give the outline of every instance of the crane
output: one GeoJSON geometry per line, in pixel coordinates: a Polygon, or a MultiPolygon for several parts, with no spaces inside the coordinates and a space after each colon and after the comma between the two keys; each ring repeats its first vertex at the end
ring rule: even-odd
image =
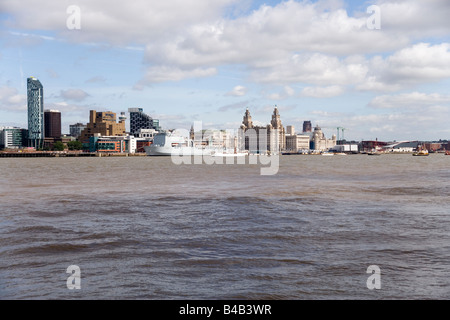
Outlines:
{"type": "Polygon", "coordinates": [[[342,131],[342,140],[344,140],[344,134],[345,130],[347,130],[346,128],[342,127],[338,127],[336,128],[337,130],[337,141],[340,141],[340,131],[342,131]]]}

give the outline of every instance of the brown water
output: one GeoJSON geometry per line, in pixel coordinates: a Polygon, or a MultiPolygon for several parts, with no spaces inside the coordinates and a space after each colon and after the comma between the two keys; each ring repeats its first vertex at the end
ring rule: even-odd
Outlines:
{"type": "Polygon", "coordinates": [[[130,158],[0,159],[0,299],[367,299],[450,299],[450,157],[435,153],[428,157],[413,157],[409,155],[390,155],[375,157],[360,155],[326,157],[316,156],[282,156],[279,174],[261,177],[258,165],[174,165],[169,158],[134,157],[130,158]],[[81,290],[68,290],[66,268],[77,264],[81,269],[81,290]],[[369,265],[378,265],[381,269],[381,290],[369,290],[366,285],[369,265]]]}

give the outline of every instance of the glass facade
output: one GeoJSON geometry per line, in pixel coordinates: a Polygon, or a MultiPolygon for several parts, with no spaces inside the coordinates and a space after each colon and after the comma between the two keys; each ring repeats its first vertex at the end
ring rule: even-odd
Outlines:
{"type": "Polygon", "coordinates": [[[153,129],[157,131],[161,131],[160,130],[159,120],[155,119],[144,113],[142,108],[131,108],[128,110],[130,114],[130,134],[135,136],[136,138],[139,134],[139,130],[142,129],[153,129]]]}
{"type": "Polygon", "coordinates": [[[25,129],[17,128],[10,128],[6,127],[8,128],[0,128],[0,149],[5,148],[19,148],[23,147],[23,139],[25,134],[27,139],[27,132],[25,129]]]}
{"type": "Polygon", "coordinates": [[[42,146],[45,132],[44,119],[43,87],[40,81],[33,77],[27,78],[27,87],[28,109],[28,132],[29,146],[38,148],[42,146]]]}

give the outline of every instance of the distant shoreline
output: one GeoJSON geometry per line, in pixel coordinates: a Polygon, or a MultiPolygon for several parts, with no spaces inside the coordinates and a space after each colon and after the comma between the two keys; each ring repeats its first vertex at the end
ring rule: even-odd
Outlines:
{"type": "MultiPolygon", "coordinates": [[[[78,157],[141,157],[145,157],[148,155],[145,153],[100,153],[68,152],[0,152],[0,158],[60,158],[71,157],[69,158],[78,157]]],[[[304,153],[286,153],[281,156],[321,156],[322,154],[318,153],[302,154],[304,153]]],[[[401,154],[410,155],[415,152],[387,152],[385,153],[380,153],[380,155],[396,155],[401,154]]],[[[346,153],[346,155],[367,155],[367,152],[360,152],[358,153],[346,153]]],[[[444,154],[445,156],[445,151],[438,151],[429,154],[444,154]]],[[[331,155],[339,156],[339,154],[333,154],[331,155]]]]}
{"type": "Polygon", "coordinates": [[[127,157],[146,156],[146,153],[137,153],[133,154],[125,153],[81,153],[83,152],[75,153],[53,152],[0,152],[0,158],[46,158],[69,157],[127,157]]]}

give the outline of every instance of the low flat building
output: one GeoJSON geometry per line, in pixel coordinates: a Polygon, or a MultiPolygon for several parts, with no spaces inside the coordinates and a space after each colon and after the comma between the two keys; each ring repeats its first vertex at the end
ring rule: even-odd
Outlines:
{"type": "Polygon", "coordinates": [[[387,152],[399,152],[397,153],[407,152],[405,153],[416,151],[420,143],[419,141],[401,141],[403,142],[398,142],[391,144],[383,146],[383,150],[387,152]]]}
{"type": "Polygon", "coordinates": [[[330,151],[336,152],[353,153],[357,153],[359,148],[358,149],[358,144],[354,143],[355,144],[348,143],[347,144],[343,144],[334,146],[330,151]]]}
{"type": "Polygon", "coordinates": [[[137,139],[133,136],[103,136],[96,134],[89,138],[89,152],[114,153],[135,153],[137,148],[137,139]]]}
{"type": "Polygon", "coordinates": [[[429,151],[434,152],[443,149],[443,144],[438,142],[427,142],[429,143],[424,143],[424,147],[429,151]]]}
{"type": "Polygon", "coordinates": [[[309,135],[303,135],[296,134],[292,135],[286,135],[286,144],[285,151],[289,152],[293,152],[296,153],[308,151],[310,148],[310,139],[309,135]]]}
{"type": "Polygon", "coordinates": [[[375,140],[366,140],[360,142],[360,151],[365,152],[370,152],[374,150],[380,150],[389,144],[386,142],[375,140]]]}

